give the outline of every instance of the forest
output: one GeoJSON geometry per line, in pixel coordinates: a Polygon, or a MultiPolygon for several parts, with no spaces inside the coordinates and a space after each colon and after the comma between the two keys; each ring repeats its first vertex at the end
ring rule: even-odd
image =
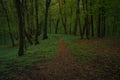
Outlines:
{"type": "Polygon", "coordinates": [[[120,65],[119,60],[120,62],[120,9],[119,0],[0,0],[0,80],[120,80],[120,65]]]}

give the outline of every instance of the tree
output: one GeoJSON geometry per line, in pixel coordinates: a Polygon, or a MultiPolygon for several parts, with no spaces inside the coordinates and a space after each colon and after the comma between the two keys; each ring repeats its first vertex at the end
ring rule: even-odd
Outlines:
{"type": "Polygon", "coordinates": [[[83,29],[81,35],[81,37],[82,39],[86,31],[86,38],[89,39],[90,29],[90,24],[89,26],[90,23],[89,18],[89,14],[88,10],[89,12],[88,8],[89,10],[88,5],[88,1],[87,0],[83,0],[82,5],[83,3],[83,9],[85,13],[84,12],[85,15],[84,20],[84,24],[83,29]]]}
{"type": "Polygon", "coordinates": [[[92,8],[93,4],[93,1],[95,0],[90,0],[90,14],[91,12],[90,17],[91,21],[90,19],[91,31],[92,37],[94,37],[94,25],[93,12],[93,8],[92,10],[93,6],[92,8]]]}
{"type": "MultiPolygon", "coordinates": [[[[79,18],[80,12],[79,6],[80,4],[80,0],[77,0],[76,5],[77,3],[76,8],[76,16],[74,29],[74,33],[72,34],[76,35],[77,31],[78,24],[80,23],[80,16],[79,18]]],[[[79,24],[79,26],[80,26],[80,25],[79,24]]]]}
{"type": "Polygon", "coordinates": [[[6,18],[8,26],[9,33],[12,44],[12,46],[15,46],[15,44],[12,32],[11,30],[10,21],[7,8],[5,7],[7,7],[6,2],[4,2],[1,0],[0,2],[5,13],[6,18]]]}
{"type": "Polygon", "coordinates": [[[55,30],[55,34],[59,33],[58,32],[58,26],[60,21],[58,20],[60,19],[57,19],[56,23],[55,27],[56,25],[55,30]]]}
{"type": "Polygon", "coordinates": [[[23,19],[24,14],[23,9],[23,3],[22,2],[24,1],[19,0],[15,0],[15,4],[18,18],[19,26],[19,48],[18,55],[20,56],[24,55],[24,50],[25,44],[24,46],[25,42],[24,29],[24,25],[25,27],[24,22],[24,17],[23,19]]]}
{"type": "Polygon", "coordinates": [[[48,18],[48,11],[50,6],[51,0],[46,0],[46,4],[45,17],[45,23],[44,28],[43,39],[47,39],[48,38],[47,31],[48,18]]]}
{"type": "Polygon", "coordinates": [[[38,38],[39,34],[38,30],[39,32],[39,28],[38,17],[38,0],[35,0],[36,13],[36,29],[35,40],[35,44],[39,44],[38,38]]]}

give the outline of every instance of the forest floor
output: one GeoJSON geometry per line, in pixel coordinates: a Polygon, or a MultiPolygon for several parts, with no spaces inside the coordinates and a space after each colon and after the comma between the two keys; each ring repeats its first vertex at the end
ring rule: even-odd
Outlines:
{"type": "Polygon", "coordinates": [[[33,64],[33,65],[27,68],[27,72],[28,71],[26,75],[26,72],[22,72],[22,74],[17,72],[13,73],[16,74],[18,74],[17,80],[80,80],[81,78],[81,69],[82,71],[80,64],[74,61],[73,62],[73,58],[68,49],[66,44],[65,44],[61,38],[59,38],[58,42],[59,48],[57,52],[57,54],[56,58],[50,61],[42,62],[33,64]],[[21,78],[20,76],[21,74],[21,78]]]}
{"type": "Polygon", "coordinates": [[[38,62],[26,68],[26,70],[22,72],[19,72],[17,71],[13,73],[18,75],[17,76],[15,80],[117,80],[119,79],[120,71],[119,72],[120,68],[119,62],[120,58],[120,45],[118,45],[120,42],[120,40],[117,39],[112,41],[108,39],[103,39],[79,40],[71,40],[70,44],[67,43],[65,38],[59,38],[58,43],[59,47],[57,52],[57,56],[53,60],[49,61],[38,62]],[[75,48],[74,44],[78,44],[77,48],[76,46],[75,48]],[[102,40],[103,42],[101,46],[101,44],[102,40]],[[72,48],[69,46],[72,45],[72,48]],[[76,51],[79,50],[80,52],[76,51]],[[85,45],[86,43],[87,47],[85,45]],[[84,43],[84,48],[83,46],[84,43]],[[82,51],[83,48],[83,53],[82,51]],[[94,52],[97,51],[96,53],[94,52]],[[85,52],[86,51],[88,52],[85,52]]]}
{"type": "MultiPolygon", "coordinates": [[[[28,57],[31,59],[37,58],[41,58],[41,52],[39,55],[39,51],[40,51],[43,49],[46,51],[45,47],[49,46],[48,51],[48,54],[45,55],[49,55],[51,57],[50,53],[51,49],[56,49],[51,51],[55,52],[51,54],[55,56],[55,57],[51,59],[44,59],[40,61],[34,62],[31,64],[20,70],[14,68],[14,64],[12,67],[12,71],[8,74],[11,74],[12,76],[12,77],[5,80],[118,80],[120,79],[120,62],[119,64],[120,58],[120,39],[102,38],[103,39],[95,38],[89,40],[85,39],[82,39],[84,40],[79,39],[79,37],[59,35],[61,37],[56,36],[56,42],[54,43],[52,43],[53,39],[50,40],[51,44],[47,41],[45,42],[47,42],[46,46],[39,50],[40,47],[41,46],[36,47],[39,48],[36,50],[38,50],[36,55],[28,57]],[[53,46],[53,45],[56,47],[57,44],[58,46],[58,50],[57,48],[49,48],[53,46]],[[48,46],[48,43],[49,44],[51,45],[48,46]],[[56,53],[55,51],[56,50],[56,53]]],[[[27,59],[23,60],[27,63],[29,63],[25,61],[29,59],[27,59]]],[[[43,43],[42,47],[44,45],[43,43]]],[[[4,80],[6,79],[2,79],[4,80]]]]}

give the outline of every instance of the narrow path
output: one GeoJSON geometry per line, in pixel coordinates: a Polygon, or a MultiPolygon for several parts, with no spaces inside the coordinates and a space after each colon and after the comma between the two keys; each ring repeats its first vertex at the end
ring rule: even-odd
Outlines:
{"type": "Polygon", "coordinates": [[[28,76],[31,78],[27,80],[80,80],[81,72],[81,68],[79,64],[73,61],[73,59],[67,48],[66,44],[63,42],[61,38],[59,38],[58,42],[59,48],[58,52],[56,53],[58,53],[55,59],[54,60],[40,63],[38,63],[29,67],[28,69],[30,72],[29,71],[28,76]]]}

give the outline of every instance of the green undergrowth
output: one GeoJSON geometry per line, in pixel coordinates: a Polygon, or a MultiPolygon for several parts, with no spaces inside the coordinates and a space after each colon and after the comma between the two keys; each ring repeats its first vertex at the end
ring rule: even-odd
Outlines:
{"type": "Polygon", "coordinates": [[[64,42],[67,44],[68,48],[73,56],[74,56],[74,59],[81,64],[82,64],[86,63],[94,58],[95,58],[96,54],[95,54],[92,52],[88,50],[88,46],[83,44],[81,46],[83,47],[79,48],[79,44],[74,43],[73,41],[76,40],[80,40],[80,37],[78,36],[71,36],[67,35],[69,36],[65,35],[67,36],[62,36],[64,42]]]}
{"type": "Polygon", "coordinates": [[[116,63],[115,64],[115,66],[118,68],[120,68],[120,62],[119,64],[120,59],[120,55],[118,51],[114,48],[115,46],[111,44],[114,44],[115,39],[107,38],[109,39],[94,39],[86,40],[88,39],[81,40],[79,36],[71,36],[67,35],[65,36],[63,35],[62,37],[64,42],[67,44],[69,50],[74,57],[74,59],[82,65],[95,62],[96,61],[99,59],[109,63],[112,64],[116,63]],[[80,42],[75,42],[78,41],[80,42]]]}
{"type": "MultiPolygon", "coordinates": [[[[54,58],[56,54],[56,50],[58,49],[58,37],[54,35],[49,35],[49,39],[45,40],[43,40],[40,38],[39,42],[41,43],[37,45],[28,46],[24,56],[19,57],[17,54],[18,50],[18,47],[11,48],[13,47],[7,48],[0,48],[0,80],[2,80],[1,78],[5,77],[1,75],[3,74],[6,74],[7,76],[7,72],[9,74],[10,71],[14,69],[21,70],[22,70],[27,66],[39,61],[41,61],[50,60],[54,58]]],[[[6,79],[7,77],[5,75],[6,79]]]]}
{"type": "Polygon", "coordinates": [[[89,42],[90,40],[84,39],[85,40],[81,40],[79,36],[72,36],[68,35],[64,36],[64,34],[62,37],[64,42],[66,43],[71,53],[75,58],[75,61],[76,59],[79,63],[84,64],[90,62],[94,60],[98,57],[104,58],[108,58],[112,56],[108,54],[106,54],[106,53],[101,51],[101,52],[98,50],[96,49],[101,49],[105,50],[105,48],[109,46],[109,44],[113,41],[107,40],[103,42],[98,39],[98,40],[93,41],[89,42]],[[79,41],[79,43],[78,43],[74,41],[79,41]],[[98,47],[100,48],[96,48],[96,46],[98,47]],[[84,42],[85,41],[86,41],[88,42],[84,42]]]}
{"type": "Polygon", "coordinates": [[[66,43],[70,52],[73,56],[75,61],[76,61],[82,66],[84,71],[81,75],[83,79],[84,80],[94,80],[96,77],[96,80],[110,80],[108,79],[115,80],[119,80],[120,76],[119,78],[120,72],[120,65],[119,60],[120,62],[120,56],[119,51],[115,50],[117,48],[113,48],[116,46],[113,45],[115,40],[113,39],[92,39],[88,40],[84,39],[85,40],[80,40],[80,37],[78,36],[66,36],[68,35],[64,36],[64,34],[62,37],[64,42],[66,43]],[[77,41],[79,42],[76,42],[77,41]]]}

